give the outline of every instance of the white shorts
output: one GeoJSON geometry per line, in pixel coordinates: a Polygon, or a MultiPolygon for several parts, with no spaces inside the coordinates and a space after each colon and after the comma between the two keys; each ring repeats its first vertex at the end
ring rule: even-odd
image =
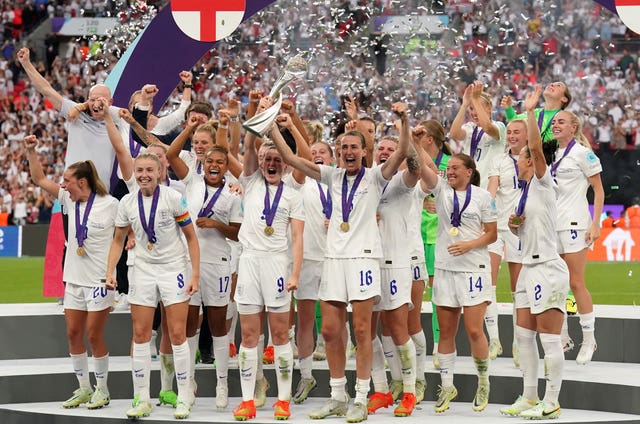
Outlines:
{"type": "Polygon", "coordinates": [[[498,232],[497,240],[489,245],[488,246],[489,252],[499,255],[504,258],[507,262],[516,263],[521,263],[522,260],[521,255],[521,246],[519,237],[514,234],[509,230],[502,230],[498,232]]]}
{"type": "MultiPolygon", "coordinates": [[[[204,306],[223,307],[228,305],[230,297],[231,287],[231,279],[230,264],[228,261],[217,264],[211,263],[200,263],[200,268],[199,291],[192,296],[189,304],[193,306],[198,306],[204,303],[204,306]]],[[[187,274],[190,276],[191,272],[190,268],[187,274]]]]}
{"type": "Polygon", "coordinates": [[[532,314],[538,314],[549,309],[558,309],[565,312],[566,308],[566,298],[569,288],[569,273],[567,265],[560,257],[549,261],[536,264],[523,264],[517,282],[515,296],[515,302],[516,308],[529,308],[532,314]]]}
{"type": "Polygon", "coordinates": [[[374,306],[374,311],[389,311],[394,310],[407,303],[410,309],[414,309],[411,301],[411,291],[412,283],[410,271],[406,267],[398,268],[384,268],[380,267],[381,281],[381,295],[380,302],[374,306]]]}
{"type": "Polygon", "coordinates": [[[417,257],[411,257],[411,269],[412,281],[428,281],[428,273],[426,267],[426,263],[424,257],[421,258],[417,257]]]}
{"type": "Polygon", "coordinates": [[[83,286],[71,283],[66,283],[64,294],[64,308],[68,309],[92,312],[102,311],[113,306],[115,298],[115,290],[107,290],[104,286],[100,287],[95,287],[83,286]]]}
{"type": "Polygon", "coordinates": [[[318,294],[322,277],[322,274],[324,261],[321,261],[304,259],[302,264],[300,276],[299,287],[294,293],[295,300],[318,300],[318,294]]]}
{"type": "Polygon", "coordinates": [[[557,232],[558,253],[561,254],[574,253],[579,252],[588,247],[586,240],[586,230],[562,230],[557,232]]]}
{"type": "Polygon", "coordinates": [[[435,271],[433,285],[433,301],[437,306],[454,307],[458,307],[475,306],[484,302],[492,303],[492,290],[491,275],[490,271],[475,272],[457,271],[452,271],[436,268],[435,271]]]}
{"type": "Polygon", "coordinates": [[[286,283],[290,273],[291,262],[287,254],[283,253],[259,252],[243,252],[239,261],[238,278],[235,296],[235,300],[238,304],[238,311],[241,312],[240,304],[264,306],[274,308],[289,305],[291,296],[286,289],[286,283]]]}
{"type": "Polygon", "coordinates": [[[380,271],[378,259],[372,258],[351,258],[339,259],[332,258],[324,260],[323,271],[319,292],[319,299],[326,301],[335,301],[345,303],[349,303],[356,300],[361,300],[374,299],[374,303],[378,303],[380,299],[380,271]]]}
{"type": "Polygon", "coordinates": [[[257,314],[262,312],[263,308],[265,308],[267,312],[276,313],[290,313],[290,303],[288,304],[276,307],[265,307],[258,305],[246,304],[240,303],[236,303],[237,307],[237,310],[240,315],[250,315],[257,314]]]}
{"type": "Polygon", "coordinates": [[[155,308],[160,301],[166,306],[183,302],[189,300],[189,280],[186,262],[177,262],[166,264],[149,264],[141,260],[137,260],[134,265],[132,274],[133,278],[130,282],[128,300],[132,304],[151,307],[155,308]]]}

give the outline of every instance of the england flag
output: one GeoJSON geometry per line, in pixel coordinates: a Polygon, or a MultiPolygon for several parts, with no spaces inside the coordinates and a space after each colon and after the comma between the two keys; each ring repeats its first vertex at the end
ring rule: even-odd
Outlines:
{"type": "Polygon", "coordinates": [[[174,21],[181,31],[191,38],[200,41],[207,42],[211,42],[219,40],[231,35],[241,22],[245,12],[246,3],[245,0],[171,0],[171,10],[174,21]]]}
{"type": "Polygon", "coordinates": [[[617,12],[620,18],[625,25],[633,31],[638,34],[640,34],[640,0],[615,0],[615,4],[617,12]]]}

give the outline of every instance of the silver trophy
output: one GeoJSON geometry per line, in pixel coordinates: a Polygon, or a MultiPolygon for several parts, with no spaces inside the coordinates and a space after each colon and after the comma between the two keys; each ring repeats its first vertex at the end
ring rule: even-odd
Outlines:
{"type": "Polygon", "coordinates": [[[250,119],[244,122],[243,128],[257,136],[262,137],[267,132],[279,113],[281,108],[282,100],[281,91],[291,82],[297,79],[303,78],[307,71],[308,62],[305,58],[305,52],[290,58],[285,66],[284,71],[279,77],[269,94],[274,102],[270,107],[255,115],[250,119]]]}

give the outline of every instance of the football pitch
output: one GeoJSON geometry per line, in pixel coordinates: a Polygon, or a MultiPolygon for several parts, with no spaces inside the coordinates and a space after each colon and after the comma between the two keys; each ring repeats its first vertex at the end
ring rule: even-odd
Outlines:
{"type": "MultiPolygon", "coordinates": [[[[587,285],[596,304],[608,304],[631,305],[640,304],[640,262],[588,262],[587,267],[587,285]]],[[[42,286],[44,258],[40,257],[26,257],[24,258],[0,258],[0,303],[22,303],[55,302],[56,298],[46,298],[42,296],[42,286]]],[[[498,302],[511,302],[507,267],[504,263],[499,273],[498,288],[498,302]]],[[[428,300],[427,293],[424,300],[428,300]]]]}

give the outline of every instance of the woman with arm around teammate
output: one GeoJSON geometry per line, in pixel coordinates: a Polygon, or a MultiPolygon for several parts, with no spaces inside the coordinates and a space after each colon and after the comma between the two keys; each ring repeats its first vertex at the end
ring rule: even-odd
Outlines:
{"type": "MultiPolygon", "coordinates": [[[[433,119],[423,121],[413,130],[412,135],[414,139],[432,160],[440,176],[444,177],[448,162],[452,154],[451,149],[445,138],[445,131],[440,122],[433,119]]],[[[428,277],[428,283],[431,300],[433,297],[433,281],[435,270],[435,247],[438,222],[438,217],[435,207],[435,197],[430,193],[422,202],[421,219],[421,231],[424,247],[425,264],[428,277]]],[[[439,370],[439,363],[437,355],[440,332],[436,311],[436,307],[432,300],[432,322],[433,344],[432,361],[435,368],[439,370]]],[[[421,322],[421,310],[411,310],[409,317],[409,329],[412,335],[417,335],[415,341],[417,350],[423,337],[421,322]]],[[[421,301],[425,285],[414,284],[412,291],[412,302],[421,301]]],[[[424,383],[426,388],[426,382],[419,383],[419,378],[425,374],[419,369],[420,365],[418,362],[417,381],[417,389],[424,383]]],[[[423,190],[416,189],[416,193],[423,190]]]]}
{"type": "MultiPolygon", "coordinates": [[[[248,133],[245,139],[244,170],[239,180],[244,190],[244,218],[238,236],[243,248],[239,261],[238,280],[235,295],[241,326],[242,340],[239,352],[239,363],[242,394],[242,401],[233,412],[235,420],[247,420],[256,416],[254,397],[258,367],[258,343],[261,332],[261,313],[266,307],[274,348],[278,394],[274,414],[275,419],[289,419],[293,363],[293,351],[288,337],[290,302],[290,291],[298,288],[303,252],[304,215],[300,193],[282,182],[284,165],[280,154],[272,143],[263,143],[264,157],[259,161],[255,146],[256,136],[248,133]],[[291,235],[291,242],[287,235],[289,231],[291,235]]],[[[269,100],[264,98],[263,105],[269,100]]]]}
{"type": "Polygon", "coordinates": [[[520,238],[522,245],[522,267],[518,277],[515,295],[517,322],[515,331],[519,347],[520,367],[523,373],[523,394],[510,406],[500,409],[501,414],[531,419],[547,419],[556,418],[561,414],[558,399],[561,386],[564,360],[560,334],[566,305],[565,300],[568,289],[569,272],[567,266],[558,255],[556,247],[556,185],[547,169],[542,147],[542,140],[535,119],[534,108],[540,96],[541,87],[537,86],[534,93],[528,93],[525,102],[528,118],[528,146],[523,148],[518,159],[518,177],[525,181],[515,212],[509,219],[509,226],[520,238]],[[546,389],[543,402],[539,402],[537,393],[539,356],[535,333],[540,333],[540,340],[544,350],[546,389]]]}
{"type": "Polygon", "coordinates": [[[134,384],[137,388],[138,398],[134,400],[133,407],[127,411],[127,418],[135,419],[149,415],[151,411],[150,394],[150,342],[154,312],[159,301],[163,302],[167,317],[168,331],[172,346],[178,389],[178,398],[174,416],[179,419],[188,418],[193,400],[193,390],[189,384],[189,350],[186,338],[186,323],[189,297],[198,290],[200,254],[198,242],[185,201],[179,193],[158,183],[161,177],[161,164],[157,154],[143,153],[134,160],[134,175],[140,189],[123,197],[118,208],[115,235],[109,253],[106,274],[108,288],[116,286],[114,268],[120,256],[129,225],[133,230],[135,241],[134,251],[136,256],[129,295],[133,325],[134,338],[132,364],[134,384]],[[180,239],[180,230],[185,235],[191,264],[191,277],[187,277],[186,249],[180,239]]]}
{"type": "MultiPolygon", "coordinates": [[[[369,391],[372,359],[372,350],[370,326],[373,303],[380,298],[380,269],[378,260],[382,255],[381,239],[376,220],[376,209],[385,187],[407,155],[409,148],[409,140],[403,138],[394,154],[380,167],[364,168],[361,162],[366,153],[366,141],[363,135],[356,131],[349,131],[342,137],[341,148],[344,168],[334,168],[317,164],[294,155],[277,131],[272,131],[274,141],[285,162],[317,181],[327,184],[330,188],[333,201],[333,208],[327,232],[327,252],[319,292],[323,319],[322,332],[327,347],[327,360],[330,371],[331,398],[318,409],[308,415],[313,419],[320,419],[333,415],[346,415],[349,422],[359,422],[367,419],[367,395],[369,391]],[[342,333],[347,317],[346,310],[348,303],[352,306],[354,332],[358,348],[356,355],[356,396],[353,404],[349,405],[346,389],[345,363],[346,359],[344,339],[342,333]]],[[[392,110],[404,120],[408,120],[405,106],[394,103],[392,110]]]]}
{"type": "Polygon", "coordinates": [[[69,166],[63,175],[62,185],[46,179],[35,150],[37,139],[32,135],[25,138],[24,143],[27,152],[32,180],[40,187],[58,199],[60,204],[69,211],[67,249],[64,264],[63,280],[65,284],[64,310],[70,354],[74,370],[80,386],[67,401],[61,405],[65,408],[74,408],[85,403],[89,410],[109,405],[110,399],[107,383],[109,357],[104,338],[104,328],[114,301],[114,291],[107,289],[101,280],[104,276],[108,249],[112,241],[115,225],[115,214],[118,204],[117,200],[109,195],[105,186],[99,179],[95,166],[91,161],[77,162],[69,166]],[[83,341],[86,332],[92,352],[96,382],[96,390],[92,391],[89,378],[87,351],[83,341]]]}
{"type": "Polygon", "coordinates": [[[472,158],[465,154],[454,154],[447,164],[446,181],[435,172],[431,159],[426,155],[421,155],[428,165],[423,167],[423,183],[435,194],[438,225],[433,296],[440,327],[440,340],[438,346],[438,355],[442,382],[435,408],[437,414],[449,409],[449,403],[457,397],[457,390],[453,384],[454,368],[456,354],[455,339],[461,313],[464,307],[464,323],[471,347],[471,351],[478,374],[478,387],[472,406],[474,411],[482,411],[489,403],[489,354],[488,343],[483,330],[483,323],[487,305],[492,301],[490,263],[487,246],[497,239],[497,217],[495,205],[488,192],[478,187],[479,176],[472,158]]]}
{"type": "MultiPolygon", "coordinates": [[[[514,293],[517,280],[521,265],[521,247],[517,236],[510,231],[508,225],[508,219],[515,207],[520,191],[520,184],[517,161],[522,148],[527,145],[527,122],[521,118],[510,122],[507,127],[507,136],[508,148],[506,152],[496,158],[489,170],[489,181],[487,189],[495,200],[498,213],[498,239],[488,247],[491,259],[491,268],[494,300],[499,270],[503,256],[508,264],[508,268],[510,276],[510,292],[514,293]]],[[[490,359],[494,359],[502,353],[502,346],[499,339],[498,322],[491,317],[497,317],[497,310],[495,315],[488,313],[485,317],[485,322],[489,336],[490,359]]],[[[518,367],[517,342],[515,338],[512,349],[514,363],[518,367]]],[[[513,323],[515,329],[515,308],[513,314],[513,323]]]]}
{"type": "MultiPolygon", "coordinates": [[[[227,243],[226,238],[237,241],[238,233],[242,219],[240,209],[241,198],[230,190],[225,178],[229,162],[227,150],[217,145],[205,153],[201,177],[176,154],[171,154],[175,149],[172,143],[167,157],[174,172],[186,185],[186,199],[189,206],[191,215],[196,216],[195,227],[201,251],[208,253],[201,261],[201,272],[200,291],[191,297],[187,322],[187,336],[190,342],[190,349],[197,349],[196,331],[200,325],[199,318],[200,305],[204,304],[207,315],[207,322],[213,338],[213,347],[216,363],[216,407],[220,409],[226,408],[228,404],[228,394],[227,375],[229,359],[229,341],[226,330],[226,318],[231,289],[231,246],[227,243]]],[[[191,361],[192,375],[195,360],[191,361]]],[[[195,352],[191,352],[191,357],[195,359],[195,352]]]]}
{"type": "MultiPolygon", "coordinates": [[[[582,133],[581,124],[577,116],[570,111],[562,110],[556,114],[552,122],[552,132],[558,143],[558,149],[555,154],[555,161],[551,166],[551,174],[558,184],[558,217],[557,221],[558,251],[567,264],[570,274],[570,286],[577,303],[583,335],[581,347],[575,361],[581,365],[587,364],[591,359],[596,349],[595,330],[595,318],[592,299],[585,282],[585,274],[588,249],[600,235],[599,218],[602,212],[604,201],[604,192],[601,179],[602,167],[598,158],[590,148],[582,133]],[[592,220],[586,196],[589,185],[594,191],[594,211],[592,220]]],[[[573,343],[564,326],[563,331],[563,344],[565,351],[573,348],[573,343]]]]}

